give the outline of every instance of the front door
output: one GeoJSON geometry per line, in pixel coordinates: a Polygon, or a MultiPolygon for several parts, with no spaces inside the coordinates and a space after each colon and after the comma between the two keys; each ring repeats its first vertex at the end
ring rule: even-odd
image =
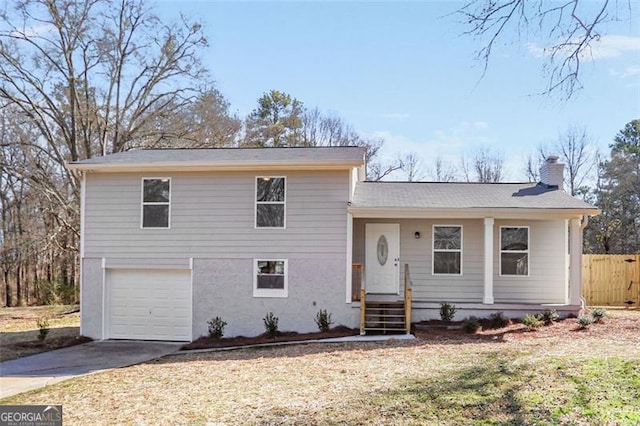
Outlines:
{"type": "Polygon", "coordinates": [[[399,224],[385,224],[366,224],[366,230],[365,283],[366,293],[387,294],[399,294],[399,269],[400,229],[399,224]]]}

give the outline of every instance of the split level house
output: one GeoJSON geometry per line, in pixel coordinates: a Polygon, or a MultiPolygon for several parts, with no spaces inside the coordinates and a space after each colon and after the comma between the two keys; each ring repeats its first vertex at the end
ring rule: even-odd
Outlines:
{"type": "Polygon", "coordinates": [[[224,335],[258,335],[264,331],[263,319],[269,311],[279,318],[279,329],[306,332],[318,330],[313,318],[322,308],[332,315],[333,323],[360,328],[362,333],[408,331],[410,322],[438,318],[441,303],[455,304],[458,319],[471,315],[484,316],[501,310],[509,317],[553,308],[566,314],[580,309],[582,232],[589,216],[599,211],[562,190],[563,166],[552,156],[543,164],[539,183],[430,183],[366,181],[365,149],[359,147],[195,149],[136,150],[71,163],[67,166],[81,178],[81,333],[94,339],[191,340],[207,333],[207,321],[218,316],[228,323],[224,335]]]}

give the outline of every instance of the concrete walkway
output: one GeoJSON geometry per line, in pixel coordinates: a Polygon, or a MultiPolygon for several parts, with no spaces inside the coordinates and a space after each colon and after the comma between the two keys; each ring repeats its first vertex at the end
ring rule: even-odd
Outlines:
{"type": "Polygon", "coordinates": [[[272,347],[306,344],[323,343],[367,342],[375,342],[397,340],[415,340],[415,336],[411,334],[401,334],[397,335],[360,335],[331,338],[309,340],[277,342],[238,346],[184,350],[180,350],[171,355],[182,355],[192,353],[200,353],[226,351],[238,350],[255,348],[272,347]]]}
{"type": "Polygon", "coordinates": [[[0,363],[0,399],[63,381],[75,377],[115,368],[128,366],[152,360],[175,352],[179,350],[182,343],[129,341],[100,341],[73,346],[0,363]]]}

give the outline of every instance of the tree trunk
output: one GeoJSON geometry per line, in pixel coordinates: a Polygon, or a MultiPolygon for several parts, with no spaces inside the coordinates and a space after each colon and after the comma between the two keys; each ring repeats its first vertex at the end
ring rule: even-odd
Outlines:
{"type": "Polygon", "coordinates": [[[10,284],[10,277],[8,269],[4,269],[3,273],[5,285],[5,298],[6,306],[8,307],[12,307],[13,305],[12,294],[12,290],[10,284]]]}

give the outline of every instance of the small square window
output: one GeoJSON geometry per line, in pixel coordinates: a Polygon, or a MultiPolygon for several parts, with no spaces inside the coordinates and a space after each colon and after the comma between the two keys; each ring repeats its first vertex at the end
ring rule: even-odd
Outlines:
{"type": "Polygon", "coordinates": [[[255,261],[254,293],[254,297],[288,297],[287,278],[287,260],[264,260],[260,259],[255,261]]]}

